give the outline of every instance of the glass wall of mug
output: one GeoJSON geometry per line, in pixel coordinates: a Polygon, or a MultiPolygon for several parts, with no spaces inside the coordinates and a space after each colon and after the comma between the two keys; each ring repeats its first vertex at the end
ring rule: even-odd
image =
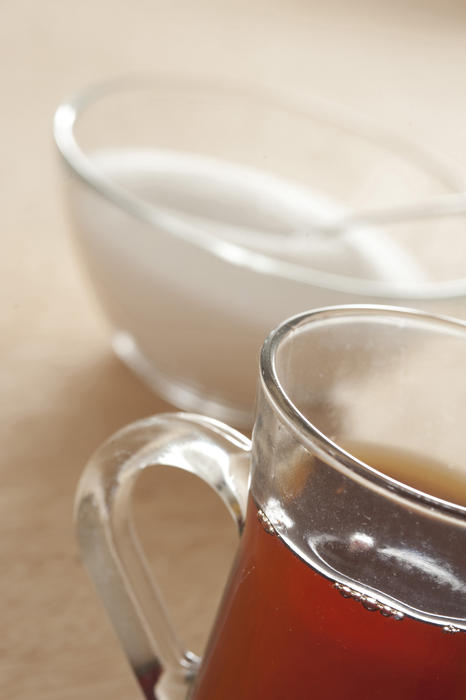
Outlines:
{"type": "MultiPolygon", "coordinates": [[[[131,481],[144,465],[164,462],[197,473],[219,491],[237,520],[243,536],[204,659],[200,663],[189,652],[179,651],[177,694],[162,682],[159,698],[188,697],[192,700],[255,698],[306,700],[312,696],[328,700],[336,698],[426,700],[459,700],[465,696],[466,622],[466,472],[463,427],[466,403],[466,323],[391,307],[329,307],[295,317],[270,334],[262,350],[256,418],[252,442],[218,422],[184,414],[156,418],[133,426],[111,440],[94,459],[84,476],[78,501],[78,519],[85,559],[108,604],[108,569],[102,578],[95,555],[99,529],[119,544],[131,481]],[[246,462],[251,458],[251,470],[248,494],[246,462]]],[[[172,675],[164,625],[150,607],[139,576],[132,576],[133,592],[159,646],[159,677],[172,675]]],[[[133,547],[125,541],[117,550],[118,566],[135,567],[133,547]]],[[[114,621],[125,607],[108,606],[114,621]]]]}

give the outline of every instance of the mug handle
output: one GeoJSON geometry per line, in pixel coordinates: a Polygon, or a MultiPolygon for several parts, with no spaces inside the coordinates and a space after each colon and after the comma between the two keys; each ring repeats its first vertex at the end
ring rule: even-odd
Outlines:
{"type": "Polygon", "coordinates": [[[159,465],[172,466],[195,474],[212,487],[222,499],[241,532],[244,526],[248,487],[251,441],[239,432],[218,421],[193,414],[163,414],[136,422],[122,429],[107,440],[90,459],[81,478],[76,497],[75,514],[77,535],[84,563],[104,604],[146,700],[185,700],[190,685],[199,667],[200,658],[183,647],[169,619],[159,590],[151,575],[133,526],[130,513],[130,497],[136,479],[145,468],[159,465]]]}

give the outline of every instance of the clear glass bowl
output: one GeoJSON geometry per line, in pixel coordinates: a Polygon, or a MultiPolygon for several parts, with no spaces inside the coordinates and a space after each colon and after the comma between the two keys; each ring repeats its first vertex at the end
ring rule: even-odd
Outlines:
{"type": "Polygon", "coordinates": [[[283,319],[310,308],[349,303],[396,303],[464,317],[466,282],[466,246],[464,242],[464,184],[456,170],[425,149],[317,99],[279,94],[266,88],[178,78],[150,76],[118,80],[90,88],[59,106],[54,121],[55,140],[65,162],[67,196],[76,243],[98,298],[114,329],[113,348],[120,358],[161,395],[180,408],[207,413],[240,426],[248,426],[252,418],[259,349],[268,332],[283,319]]]}

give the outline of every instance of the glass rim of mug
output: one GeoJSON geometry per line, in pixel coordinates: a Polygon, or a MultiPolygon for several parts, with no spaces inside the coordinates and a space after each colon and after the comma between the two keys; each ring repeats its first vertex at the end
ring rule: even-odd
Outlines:
{"type": "MultiPolygon", "coordinates": [[[[80,179],[97,193],[131,215],[152,225],[163,226],[174,215],[173,210],[149,203],[108,179],[99,170],[78,143],[74,130],[78,120],[85,110],[97,101],[116,92],[161,89],[202,90],[216,95],[251,99],[273,109],[280,109],[298,116],[307,116],[341,129],[351,136],[364,139],[368,142],[404,158],[452,189],[452,193],[446,195],[454,210],[450,216],[466,215],[466,201],[461,192],[460,175],[447,160],[401,135],[320,97],[299,95],[290,91],[252,82],[163,73],[130,75],[93,84],[74,96],[63,101],[56,110],[53,123],[54,139],[59,152],[67,167],[80,179]]],[[[184,222],[182,231],[179,222],[175,232],[171,226],[171,234],[188,242],[233,265],[243,267],[256,273],[304,283],[323,289],[368,297],[385,303],[402,299],[416,301],[454,299],[466,296],[466,277],[429,282],[399,283],[366,279],[328,272],[275,257],[266,253],[255,251],[240,244],[223,240],[193,224],[184,222]]],[[[379,225],[378,210],[368,212],[363,221],[364,226],[379,225]]],[[[422,211],[422,205],[414,205],[414,218],[422,211]]],[[[384,209],[379,212],[382,218],[392,210],[384,209]]],[[[425,214],[429,218],[429,201],[425,214]]],[[[437,200],[433,200],[432,205],[435,210],[437,200]]]]}
{"type": "Polygon", "coordinates": [[[428,507],[458,517],[466,522],[466,507],[434,496],[410,486],[387,475],[355,457],[330,439],[299,411],[282,386],[277,373],[275,359],[280,344],[305,323],[348,317],[401,317],[423,322],[441,329],[449,329],[458,333],[464,337],[466,354],[466,321],[442,315],[434,314],[410,308],[375,304],[349,304],[347,305],[329,306],[300,313],[286,320],[274,329],[265,340],[261,350],[260,361],[260,380],[264,391],[273,408],[302,444],[313,451],[317,450],[350,473],[355,478],[360,478],[381,490],[388,495],[397,495],[415,504],[428,507]]]}

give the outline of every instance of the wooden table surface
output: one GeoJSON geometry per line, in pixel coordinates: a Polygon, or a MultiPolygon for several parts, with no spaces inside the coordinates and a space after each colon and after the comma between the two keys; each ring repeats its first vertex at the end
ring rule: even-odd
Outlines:
{"type": "MultiPolygon", "coordinates": [[[[320,94],[365,112],[450,156],[466,173],[466,75],[466,14],[463,3],[404,0],[346,3],[342,0],[274,0],[252,3],[245,0],[134,0],[130,3],[123,0],[4,0],[0,5],[0,52],[2,144],[0,162],[1,202],[1,376],[0,603],[1,607],[0,698],[58,700],[137,698],[139,694],[111,629],[80,562],[73,534],[72,507],[75,487],[85,461],[104,438],[131,420],[171,408],[152,394],[113,357],[109,347],[109,331],[83,279],[70,245],[51,130],[52,113],[61,98],[95,80],[137,70],[163,69],[253,78],[320,94]]],[[[155,571],[161,580],[176,621],[187,643],[201,651],[235,545],[235,529],[214,496],[191,478],[166,472],[154,478],[149,475],[136,496],[137,520],[155,571]]]]}

